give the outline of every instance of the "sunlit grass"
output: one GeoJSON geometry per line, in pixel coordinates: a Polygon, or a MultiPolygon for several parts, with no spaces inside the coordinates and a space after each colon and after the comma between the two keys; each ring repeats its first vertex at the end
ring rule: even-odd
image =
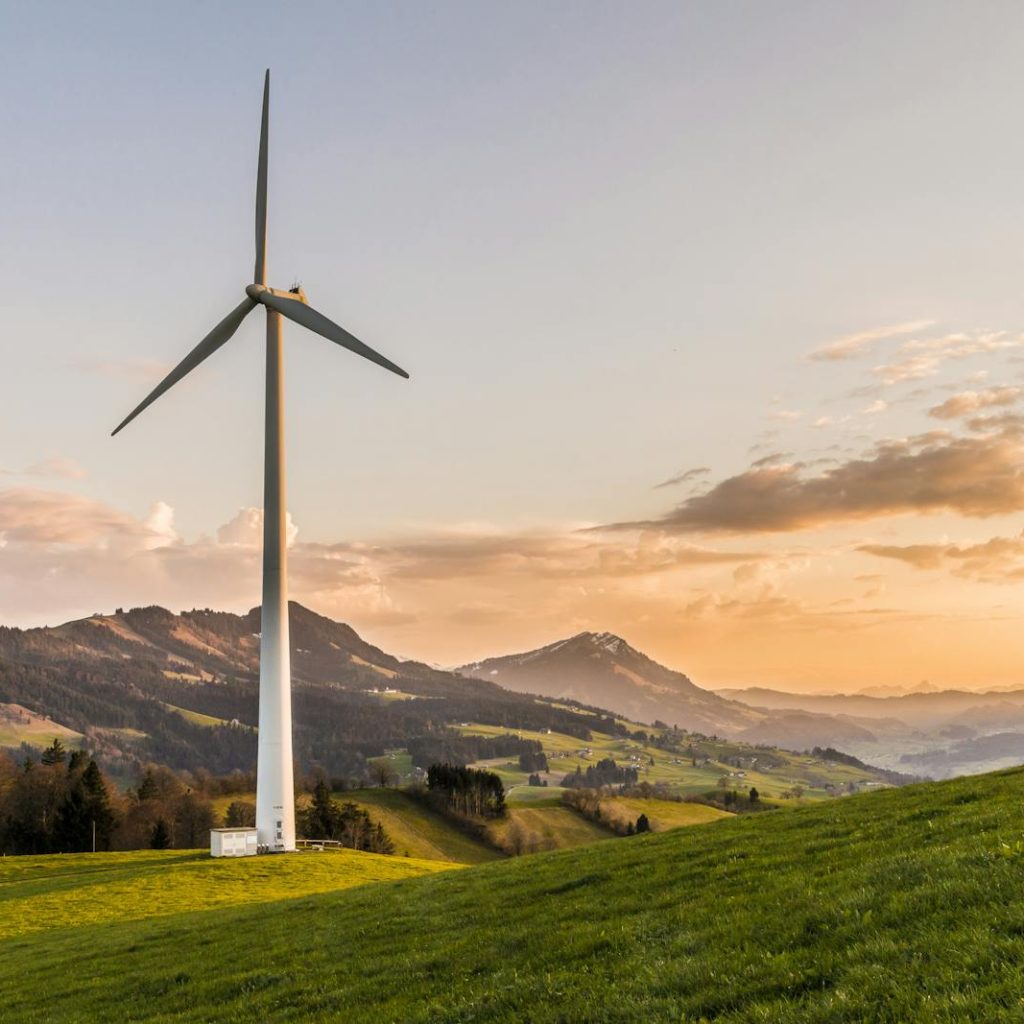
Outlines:
{"type": "Polygon", "coordinates": [[[212,858],[207,851],[139,851],[116,853],[0,858],[0,940],[45,930],[111,922],[120,922],[251,903],[262,903],[430,873],[456,865],[446,863],[344,851],[238,858],[212,858]]]}

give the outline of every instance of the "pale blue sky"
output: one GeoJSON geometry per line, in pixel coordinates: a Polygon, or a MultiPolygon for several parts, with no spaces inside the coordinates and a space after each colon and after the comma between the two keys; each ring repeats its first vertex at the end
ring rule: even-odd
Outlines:
{"type": "Polygon", "coordinates": [[[251,271],[251,204],[261,69],[273,66],[270,276],[283,287],[300,276],[313,302],[413,371],[404,385],[312,338],[289,333],[292,506],[305,532],[327,538],[403,520],[620,518],[657,509],[648,485],[691,463],[738,466],[771,395],[808,389],[800,353],[838,334],[926,316],[973,328],[1020,320],[1015,256],[1021,237],[1019,30],[1024,12],[1017,4],[586,4],[4,4],[0,177],[6,352],[0,465],[11,469],[55,453],[76,458],[91,474],[86,489],[140,513],[157,497],[171,502],[185,532],[208,528],[259,497],[259,330],[255,321],[184,390],[165,399],[115,442],[105,434],[145,392],[149,381],[84,374],[75,364],[126,360],[174,362],[235,302],[251,271]]]}
{"type": "MultiPolygon", "coordinates": [[[[779,429],[778,446],[799,452],[832,441],[807,426],[821,415],[858,415],[870,399],[842,397],[858,383],[846,363],[808,363],[807,352],[841,336],[912,321],[934,320],[936,332],[1019,331],[1024,323],[1021,111],[1024,10],[1018,3],[561,3],[31,4],[0,0],[0,265],[5,372],[0,381],[0,468],[10,473],[55,456],[74,460],[88,475],[58,485],[141,519],[155,500],[169,503],[184,539],[210,532],[261,497],[262,319],[254,315],[232,343],[113,441],[107,434],[160,376],[238,302],[252,270],[252,206],[262,69],[273,68],[268,272],[281,288],[300,278],[313,304],[412,372],[404,383],[312,336],[287,329],[290,505],[304,539],[338,543],[478,522],[512,529],[647,518],[666,512],[679,495],[652,485],[690,466],[712,466],[714,479],[744,470],[764,429],[779,429]],[[770,418],[797,409],[800,420],[770,418]]],[[[892,402],[884,418],[856,428],[874,436],[918,429],[921,408],[892,402]]]]}

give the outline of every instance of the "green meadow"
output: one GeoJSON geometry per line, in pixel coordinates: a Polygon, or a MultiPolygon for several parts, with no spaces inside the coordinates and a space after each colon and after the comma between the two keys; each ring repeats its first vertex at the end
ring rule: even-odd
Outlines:
{"type": "Polygon", "coordinates": [[[591,1022],[652,1021],[778,1024],[1024,1022],[1024,769],[987,775],[878,792],[453,870],[442,864],[360,854],[302,854],[240,862],[204,860],[200,854],[125,854],[6,859],[0,866],[0,916],[7,930],[0,962],[0,1021],[21,1024],[98,1021],[211,1022],[591,1022]]]}
{"type": "MultiPolygon", "coordinates": [[[[566,775],[609,757],[621,765],[636,764],[641,782],[663,783],[682,795],[698,795],[717,788],[722,777],[728,778],[728,788],[743,791],[756,786],[763,799],[782,804],[798,802],[784,795],[798,785],[802,790],[801,799],[828,799],[832,795],[825,787],[862,789],[880,787],[876,773],[858,767],[826,761],[809,755],[773,748],[769,750],[719,739],[692,739],[699,763],[694,765],[691,758],[670,753],[658,747],[628,738],[596,733],[586,741],[563,734],[538,732],[468,723],[455,727],[465,735],[496,736],[511,732],[516,736],[540,742],[548,758],[550,771],[545,777],[552,788],[566,775]],[[764,766],[748,766],[739,771],[722,759],[738,755],[746,759],[757,756],[764,766]],[[771,766],[766,762],[778,760],[779,764],[771,766]]],[[[515,758],[492,758],[474,764],[498,774],[510,792],[509,803],[531,798],[527,794],[529,773],[521,771],[515,758]]],[[[630,728],[640,729],[637,723],[626,723],[630,728]]]]}
{"type": "Polygon", "coordinates": [[[346,850],[281,857],[213,859],[207,851],[147,851],[3,858],[0,864],[0,941],[37,933],[113,922],[118,923],[175,915],[185,911],[209,911],[246,904],[266,904],[285,899],[433,873],[457,865],[399,857],[365,855],[346,850]]]}

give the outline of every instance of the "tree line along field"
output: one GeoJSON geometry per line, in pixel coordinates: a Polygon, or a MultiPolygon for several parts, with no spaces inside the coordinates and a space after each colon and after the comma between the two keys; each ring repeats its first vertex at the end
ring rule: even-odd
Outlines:
{"type": "Polygon", "coordinates": [[[225,906],[210,896],[248,865],[207,860],[201,873],[189,855],[134,854],[6,859],[0,866],[0,919],[32,920],[34,929],[7,938],[0,964],[0,1021],[230,1021],[461,1022],[652,1021],[796,1024],[865,1021],[946,1024],[1021,1020],[1024,991],[1024,768],[982,776],[874,792],[773,813],[735,816],[717,823],[424,875],[412,860],[368,854],[305,854],[255,859],[244,905],[225,906]],[[125,914],[93,873],[102,862],[116,864],[134,893],[125,914]],[[310,871],[334,873],[334,891],[298,891],[295,884],[310,871]],[[417,875],[370,881],[376,864],[417,875]],[[196,909],[179,912],[181,888],[196,909]]]}

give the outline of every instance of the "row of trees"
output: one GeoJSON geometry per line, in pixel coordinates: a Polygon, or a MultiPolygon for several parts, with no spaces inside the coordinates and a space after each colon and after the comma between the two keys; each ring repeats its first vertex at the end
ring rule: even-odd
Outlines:
{"type": "Polygon", "coordinates": [[[0,755],[0,852],[7,854],[40,854],[169,847],[190,848],[206,845],[216,817],[209,799],[184,784],[169,769],[153,768],[146,771],[137,787],[121,794],[102,773],[95,759],[81,751],[68,752],[57,738],[38,760],[28,756],[19,764],[7,756],[0,755]]]}
{"type": "Polygon", "coordinates": [[[427,788],[432,804],[443,812],[461,817],[481,819],[502,817],[505,812],[504,786],[499,776],[492,772],[455,765],[442,763],[430,765],[427,775],[427,788]]]}
{"type": "MultiPolygon", "coordinates": [[[[735,813],[744,813],[754,811],[774,810],[775,804],[766,804],[761,801],[759,792],[755,787],[751,787],[747,793],[742,793],[734,789],[717,790],[706,793],[700,796],[693,796],[685,798],[689,802],[695,802],[717,807],[735,813]]],[[[802,794],[802,787],[795,787],[802,794]]],[[[727,777],[723,777],[725,785],[728,781],[727,777]]],[[[722,779],[719,785],[723,785],[722,779]]]]}
{"type": "Polygon", "coordinates": [[[415,765],[445,764],[462,765],[477,761],[502,757],[520,757],[529,755],[543,759],[543,771],[548,769],[541,742],[507,734],[492,737],[480,736],[465,736],[450,729],[431,735],[424,735],[410,738],[405,745],[415,765]]]}
{"type": "Polygon", "coordinates": [[[374,823],[367,812],[352,802],[339,803],[332,798],[330,786],[325,778],[321,777],[316,783],[309,805],[299,813],[297,822],[301,835],[308,839],[340,841],[347,848],[392,855],[395,851],[394,843],[380,823],[374,823]]]}
{"type": "Polygon", "coordinates": [[[594,765],[589,765],[584,773],[578,764],[575,771],[566,775],[563,779],[561,785],[567,788],[577,788],[598,789],[604,786],[617,785],[632,785],[637,783],[639,775],[638,770],[632,766],[620,766],[611,758],[603,758],[594,765]]]}
{"type": "MultiPolygon", "coordinates": [[[[208,846],[210,829],[222,824],[227,827],[253,827],[257,808],[250,800],[232,799],[220,821],[210,797],[251,792],[255,780],[241,776],[222,778],[202,776],[203,789],[196,788],[201,779],[189,773],[178,774],[165,767],[151,766],[143,771],[136,785],[122,792],[108,780],[93,757],[81,751],[67,751],[58,738],[37,758],[27,757],[20,763],[0,753],[0,855],[39,854],[138,849],[193,849],[208,846]]],[[[329,782],[322,775],[301,781],[313,790],[313,800],[299,816],[299,833],[308,838],[338,840],[348,847],[382,853],[394,853],[394,845],[382,827],[354,803],[339,804],[332,800],[329,782]]]]}
{"type": "Polygon", "coordinates": [[[520,770],[528,773],[543,772],[547,773],[549,769],[547,757],[541,748],[536,750],[523,750],[519,755],[518,762],[520,770]]]}

